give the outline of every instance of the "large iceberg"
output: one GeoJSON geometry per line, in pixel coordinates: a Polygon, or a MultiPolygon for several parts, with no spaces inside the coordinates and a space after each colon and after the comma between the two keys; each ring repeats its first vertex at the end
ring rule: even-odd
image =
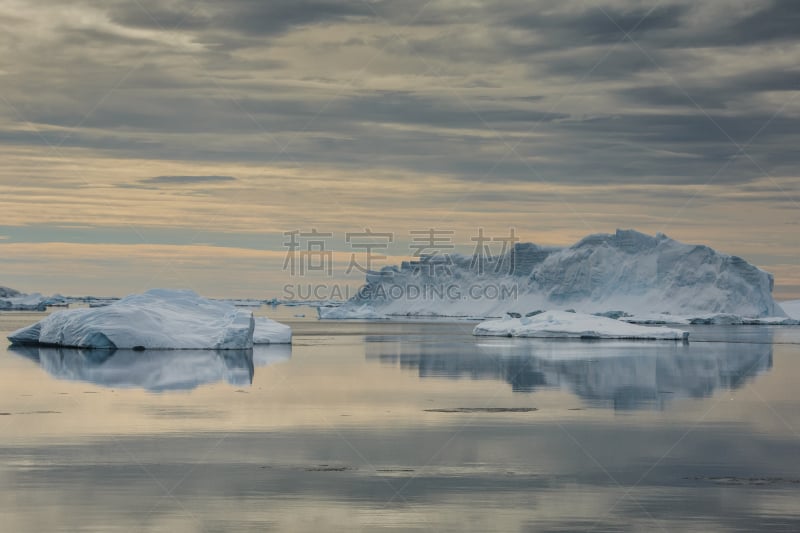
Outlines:
{"type": "Polygon", "coordinates": [[[622,339],[663,340],[688,340],[689,332],[663,327],[651,327],[632,324],[610,318],[573,312],[557,311],[547,311],[532,316],[514,317],[508,316],[504,319],[483,321],[475,327],[472,334],[480,336],[533,337],[543,338],[622,339]]]}
{"type": "Polygon", "coordinates": [[[631,314],[666,313],[682,316],[726,313],[744,317],[785,317],[785,313],[772,298],[773,276],[740,258],[721,253],[706,246],[680,243],[662,234],[651,236],[631,230],[618,230],[613,234],[593,234],[566,248],[544,247],[528,243],[517,243],[505,254],[493,257],[437,254],[368,273],[367,282],[356,295],[336,312],[342,315],[367,305],[375,314],[392,315],[467,316],[498,317],[509,311],[523,312],[533,309],[575,310],[587,313],[605,313],[618,310],[631,314]]]}
{"type": "Polygon", "coordinates": [[[189,290],[154,289],[141,294],[130,295],[106,307],[72,309],[55,312],[37,323],[12,333],[8,338],[14,344],[34,344],[82,348],[119,349],[248,349],[253,347],[254,318],[251,312],[238,309],[231,305],[206,299],[189,290]]]}

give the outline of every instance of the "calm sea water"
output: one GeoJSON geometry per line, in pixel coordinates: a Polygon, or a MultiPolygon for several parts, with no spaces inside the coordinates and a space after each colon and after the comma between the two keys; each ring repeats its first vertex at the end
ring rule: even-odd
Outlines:
{"type": "MultiPolygon", "coordinates": [[[[602,342],[472,338],[471,323],[324,322],[291,316],[299,309],[277,308],[295,330],[294,345],[259,348],[253,352],[117,352],[111,356],[74,350],[0,349],[0,511],[3,531],[370,531],[374,530],[503,531],[800,531],[800,328],[695,327],[690,345],[668,342],[602,342]]],[[[39,313],[0,313],[2,334],[42,318],[39,313]]]]}

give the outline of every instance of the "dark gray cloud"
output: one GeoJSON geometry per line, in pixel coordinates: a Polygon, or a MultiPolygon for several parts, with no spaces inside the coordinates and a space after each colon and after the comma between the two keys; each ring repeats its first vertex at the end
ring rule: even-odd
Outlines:
{"type": "Polygon", "coordinates": [[[339,0],[271,0],[267,2],[256,0],[233,0],[220,4],[212,1],[184,2],[172,6],[153,1],[147,2],[120,3],[108,9],[112,20],[124,26],[149,29],[210,30],[229,30],[255,35],[275,35],[283,33],[294,27],[335,21],[351,17],[372,17],[374,13],[365,2],[358,0],[343,1],[339,0]]]}
{"type": "Polygon", "coordinates": [[[784,41],[797,41],[797,28],[800,24],[800,4],[792,0],[769,0],[757,3],[732,2],[728,4],[693,3],[673,0],[659,3],[614,2],[610,1],[578,5],[566,4],[574,9],[558,10],[553,2],[544,2],[534,6],[519,5],[500,20],[508,27],[522,28],[538,35],[547,37],[545,46],[563,47],[567,43],[571,46],[605,45],[630,38],[649,48],[674,48],[715,46],[726,47],[739,47],[784,41]],[[705,18],[698,26],[694,19],[705,18]]]}
{"type": "Polygon", "coordinates": [[[722,46],[744,46],[759,43],[782,41],[796,42],[798,37],[798,27],[800,27],[800,3],[793,0],[772,0],[756,4],[758,10],[748,15],[740,18],[730,25],[722,24],[718,26],[709,25],[708,32],[698,33],[695,38],[689,41],[699,44],[722,46]]]}
{"type": "Polygon", "coordinates": [[[697,105],[707,110],[716,110],[724,108],[733,108],[741,99],[745,99],[754,94],[769,92],[786,92],[800,90],[800,69],[790,70],[780,70],[762,69],[744,74],[679,85],[651,85],[627,88],[619,92],[622,99],[654,106],[667,107],[673,106],[690,107],[697,105]]]}
{"type": "MultiPolygon", "coordinates": [[[[467,181],[542,181],[561,183],[705,183],[725,167],[714,183],[734,184],[794,171],[800,161],[796,149],[800,121],[790,102],[800,85],[797,57],[799,4],[791,1],[719,4],[667,0],[657,3],[623,0],[590,3],[574,0],[507,1],[458,5],[442,0],[408,2],[308,0],[200,2],[105,2],[86,0],[75,8],[91,11],[91,17],[52,16],[50,31],[33,32],[26,24],[43,24],[40,10],[0,14],[14,19],[0,45],[18,59],[4,80],[4,97],[12,107],[0,105],[6,121],[0,124],[0,139],[10,145],[62,144],[129,158],[205,161],[311,164],[342,168],[374,166],[420,174],[442,173],[467,181]],[[756,164],[738,152],[758,132],[746,149],[756,164]],[[105,21],[87,27],[85,20],[105,21]],[[758,47],[769,42],[769,54],[758,47]]],[[[176,181],[147,181],[146,185],[196,182],[204,176],[188,176],[176,181]]]]}
{"type": "Polygon", "coordinates": [[[689,10],[688,5],[663,5],[652,8],[641,7],[623,8],[599,5],[593,7],[587,3],[582,11],[575,13],[544,11],[533,9],[527,9],[508,18],[508,25],[548,36],[552,46],[561,47],[564,42],[570,42],[572,46],[581,46],[611,44],[621,41],[625,38],[625,33],[629,33],[637,39],[643,38],[645,34],[678,28],[689,10]]]}

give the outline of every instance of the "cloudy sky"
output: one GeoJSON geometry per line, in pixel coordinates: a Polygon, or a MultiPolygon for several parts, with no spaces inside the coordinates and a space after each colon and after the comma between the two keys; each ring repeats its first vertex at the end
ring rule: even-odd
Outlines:
{"type": "Polygon", "coordinates": [[[800,171],[800,3],[793,0],[600,0],[508,0],[496,2],[461,0],[98,0],[50,1],[0,0],[0,283],[27,291],[120,295],[154,286],[184,286],[212,296],[280,296],[283,284],[296,281],[283,267],[286,253],[284,232],[316,230],[333,234],[325,249],[334,249],[335,277],[348,265],[347,231],[391,232],[396,236],[378,267],[410,254],[411,231],[432,228],[451,231],[458,250],[470,252],[479,227],[489,235],[506,235],[512,226],[524,241],[567,245],[590,233],[629,228],[705,244],[746,259],[776,274],[777,297],[799,297],[800,171]]]}

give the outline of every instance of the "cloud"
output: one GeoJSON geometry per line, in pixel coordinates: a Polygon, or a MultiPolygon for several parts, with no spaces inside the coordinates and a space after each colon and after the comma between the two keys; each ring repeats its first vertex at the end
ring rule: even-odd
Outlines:
{"type": "Polygon", "coordinates": [[[173,176],[157,176],[140,180],[140,183],[147,184],[193,184],[216,183],[220,183],[236,181],[236,178],[231,176],[217,175],[198,175],[194,176],[186,175],[175,175],[173,176]]]}
{"type": "Polygon", "coordinates": [[[754,10],[748,11],[747,6],[739,5],[740,9],[728,9],[727,18],[724,14],[721,18],[722,24],[708,26],[708,32],[702,34],[698,33],[690,41],[697,45],[714,46],[732,46],[739,47],[762,43],[770,43],[782,41],[796,42],[798,37],[797,29],[800,24],[800,5],[792,0],[770,0],[772,1],[750,4],[758,7],[754,10]],[[747,13],[743,16],[736,17],[741,12],[747,13]]]}
{"type": "Polygon", "coordinates": [[[110,8],[109,12],[113,21],[124,26],[149,29],[210,30],[227,30],[262,36],[267,35],[278,35],[298,26],[331,22],[351,17],[370,17],[374,14],[365,2],[358,0],[273,0],[266,2],[255,0],[231,0],[223,6],[215,2],[206,1],[178,3],[165,7],[159,2],[151,1],[141,5],[125,3],[117,4],[110,8]]]}
{"type": "Polygon", "coordinates": [[[629,32],[638,39],[649,33],[679,28],[689,9],[688,5],[674,4],[648,8],[644,6],[594,6],[586,5],[583,10],[576,12],[526,9],[524,14],[516,13],[507,20],[506,25],[547,35],[550,46],[562,47],[564,41],[569,41],[575,47],[618,43],[625,38],[625,32],[629,32]]]}
{"type": "MultiPolygon", "coordinates": [[[[11,59],[2,68],[3,98],[0,102],[0,200],[5,224],[19,226],[37,219],[49,224],[133,225],[137,228],[200,228],[214,220],[220,233],[301,225],[310,220],[334,224],[339,218],[375,221],[404,229],[432,213],[446,213],[461,226],[503,218],[547,233],[534,239],[558,241],[622,225],[658,231],[661,224],[682,224],[696,231],[711,224],[715,238],[736,240],[731,214],[756,205],[748,232],[776,233],[770,217],[784,217],[798,195],[788,184],[798,179],[800,130],[798,3],[790,0],[713,2],[617,0],[511,0],[491,2],[352,0],[233,0],[229,2],[85,0],[71,5],[45,0],[34,6],[22,0],[8,0],[0,9],[7,30],[0,37],[0,53],[11,59]],[[790,194],[770,188],[770,175],[790,194]],[[743,187],[755,184],[764,192],[753,193],[743,187]]],[[[798,251],[784,238],[780,254],[798,251]]]]}

